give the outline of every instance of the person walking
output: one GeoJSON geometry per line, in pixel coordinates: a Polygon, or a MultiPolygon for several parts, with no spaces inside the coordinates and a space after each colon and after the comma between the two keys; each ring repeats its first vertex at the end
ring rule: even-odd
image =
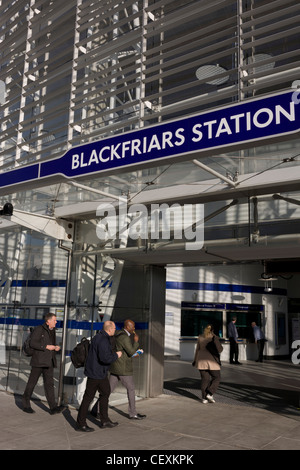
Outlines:
{"type": "Polygon", "coordinates": [[[32,394],[40,376],[42,375],[43,377],[44,388],[47,401],[52,415],[62,411],[66,408],[63,406],[58,407],[56,403],[54,389],[54,380],[53,376],[55,367],[57,367],[56,354],[61,348],[56,343],[56,338],[55,327],[57,322],[56,315],[52,313],[45,314],[45,322],[41,325],[36,326],[31,334],[30,346],[33,350],[33,352],[30,364],[32,368],[22,399],[23,407],[23,411],[27,413],[32,413],[36,412],[31,408],[30,402],[32,394]]]}
{"type": "Polygon", "coordinates": [[[258,346],[258,360],[257,358],[256,362],[263,362],[263,354],[266,338],[265,340],[265,336],[263,332],[256,324],[256,322],[252,322],[251,325],[253,329],[253,333],[255,342],[258,346]]]}
{"type": "Polygon", "coordinates": [[[116,332],[115,337],[117,351],[122,351],[122,356],[110,366],[110,379],[111,394],[117,386],[119,380],[127,390],[128,404],[128,410],[129,418],[139,420],[146,418],[146,415],[138,413],[136,409],[135,392],[135,387],[133,375],[133,357],[137,351],[143,354],[143,350],[139,349],[139,338],[135,331],[135,322],[129,319],[124,322],[124,326],[122,330],[116,332]]]}
{"type": "Polygon", "coordinates": [[[221,373],[221,368],[220,353],[224,350],[218,338],[214,333],[212,325],[207,325],[204,330],[203,334],[199,335],[192,365],[200,371],[201,379],[201,383],[202,403],[215,403],[214,395],[220,383],[221,373]]]}
{"type": "Polygon", "coordinates": [[[86,418],[89,406],[98,390],[100,396],[99,400],[100,408],[100,427],[105,428],[113,428],[119,424],[116,422],[112,422],[108,416],[108,404],[110,392],[110,388],[108,376],[108,371],[111,364],[123,355],[121,351],[115,352],[112,349],[110,337],[114,335],[116,328],[115,323],[111,321],[105,321],[103,325],[103,329],[93,337],[89,349],[84,372],[87,377],[86,389],[80,406],[78,411],[77,422],[77,431],[88,432],[94,431],[94,429],[88,426],[86,422],[86,418]]]}
{"type": "Polygon", "coordinates": [[[238,333],[237,329],[235,325],[237,318],[233,317],[231,321],[228,325],[228,334],[230,345],[230,364],[236,364],[240,365],[241,364],[238,360],[239,353],[238,340],[238,333]]]}
{"type": "MultiPolygon", "coordinates": [[[[136,409],[135,391],[135,387],[133,375],[133,356],[138,355],[137,350],[140,354],[144,352],[139,347],[139,338],[135,331],[135,322],[129,319],[124,321],[123,329],[116,332],[112,342],[116,351],[122,351],[122,357],[110,365],[110,376],[109,378],[111,393],[114,391],[119,381],[120,381],[127,391],[128,403],[128,410],[129,418],[139,420],[146,418],[146,415],[138,413],[136,409]]],[[[91,412],[94,416],[99,417],[99,401],[98,401],[91,412]]]]}

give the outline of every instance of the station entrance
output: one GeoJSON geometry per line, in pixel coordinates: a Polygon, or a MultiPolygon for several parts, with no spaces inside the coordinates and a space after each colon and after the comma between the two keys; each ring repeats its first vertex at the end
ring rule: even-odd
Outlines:
{"type": "MultiPolygon", "coordinates": [[[[137,398],[156,396],[162,392],[163,380],[164,332],[165,272],[164,267],[146,266],[131,266],[127,263],[110,266],[111,260],[104,259],[99,255],[89,255],[73,256],[70,274],[63,280],[36,281],[34,286],[14,282],[11,287],[11,292],[15,298],[26,300],[26,307],[21,307],[21,300],[16,301],[10,305],[0,305],[0,390],[22,395],[26,386],[30,372],[30,357],[26,357],[22,351],[22,346],[31,329],[44,322],[43,317],[48,312],[55,313],[58,321],[56,339],[62,350],[57,354],[58,367],[54,371],[55,387],[61,401],[67,404],[79,405],[85,389],[86,379],[83,368],[75,369],[70,359],[71,351],[83,337],[91,338],[102,329],[104,321],[111,320],[115,322],[118,329],[122,328],[125,320],[129,318],[135,321],[140,344],[145,351],[143,355],[136,357],[133,363],[137,398]],[[43,283],[49,302],[33,304],[34,296],[38,291],[40,296],[43,283]],[[65,319],[64,297],[68,282],[70,286],[65,319]]],[[[35,398],[45,400],[42,378],[33,392],[35,398]]],[[[125,399],[126,389],[120,386],[114,392],[113,401],[125,399]]],[[[60,265],[62,269],[61,273],[67,274],[67,263],[62,259],[60,265]]],[[[59,250],[55,255],[62,256],[59,250]]]]}
{"type": "MultiPolygon", "coordinates": [[[[30,370],[30,360],[21,354],[22,345],[31,328],[43,322],[43,315],[49,311],[57,314],[58,340],[62,346],[62,351],[58,356],[58,368],[55,372],[57,392],[63,402],[78,404],[86,387],[83,369],[75,370],[70,360],[70,353],[82,337],[91,337],[102,329],[104,320],[111,319],[121,328],[125,319],[130,318],[135,321],[145,354],[134,362],[137,395],[141,397],[155,396],[162,393],[165,346],[166,316],[166,266],[174,266],[174,260],[181,265],[201,265],[202,269],[213,264],[220,270],[220,259],[232,259],[232,265],[242,266],[248,258],[250,264],[267,256],[287,256],[296,249],[290,244],[282,243],[283,235],[278,235],[281,248],[279,252],[273,236],[270,244],[251,243],[247,245],[239,239],[211,239],[211,226],[207,226],[204,249],[187,251],[184,243],[172,240],[164,247],[151,245],[147,240],[141,245],[139,240],[131,240],[127,246],[109,247],[101,246],[96,235],[96,220],[85,216],[80,219],[77,214],[73,218],[75,236],[73,242],[64,242],[67,252],[55,238],[22,227],[14,230],[7,229],[3,236],[3,247],[7,247],[5,263],[2,263],[2,279],[8,279],[2,286],[2,298],[0,320],[0,386],[2,390],[23,394],[30,370]],[[9,267],[14,267],[13,277],[9,271],[9,267]]],[[[189,302],[178,297],[175,303],[180,304],[181,312],[175,322],[180,323],[180,332],[172,330],[173,340],[179,342],[188,337],[195,339],[202,330],[206,322],[213,322],[216,334],[226,339],[226,326],[232,314],[237,316],[240,335],[245,340],[250,339],[249,321],[254,321],[263,327],[267,318],[270,325],[271,343],[275,352],[283,345],[286,350],[287,312],[280,307],[284,296],[286,300],[286,290],[273,289],[273,295],[266,294],[264,305],[252,300],[254,293],[249,291],[249,300],[242,303],[227,302],[189,302]]],[[[117,398],[124,399],[126,391],[121,387],[115,391],[117,398]]],[[[44,391],[41,383],[36,390],[36,397],[43,399],[44,391]]],[[[260,298],[264,291],[262,286],[259,290],[260,298]]],[[[240,230],[245,229],[241,223],[240,230]]],[[[220,228],[219,235],[224,233],[220,228]]]]}

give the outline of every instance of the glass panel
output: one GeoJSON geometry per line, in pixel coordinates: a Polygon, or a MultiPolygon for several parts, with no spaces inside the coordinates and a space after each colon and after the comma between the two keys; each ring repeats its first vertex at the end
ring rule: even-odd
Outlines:
{"type": "MultiPolygon", "coordinates": [[[[136,322],[136,331],[139,337],[139,342],[142,348],[146,349],[148,338],[147,328],[148,316],[148,311],[144,309],[145,296],[144,291],[147,285],[147,275],[139,275],[134,278],[135,289],[142,295],[136,295],[129,308],[123,295],[119,296],[119,284],[123,270],[123,266],[106,256],[88,254],[84,256],[76,256],[73,263],[71,297],[69,312],[66,352],[66,363],[64,379],[64,398],[67,403],[79,404],[85,391],[86,379],[83,368],[75,369],[70,358],[71,352],[75,346],[83,337],[90,338],[103,329],[103,322],[110,319],[116,323],[117,329],[121,329],[125,319],[129,318],[136,322]]],[[[133,362],[136,396],[145,396],[146,390],[147,350],[145,355],[136,357],[133,362]]],[[[110,402],[120,399],[127,399],[127,391],[120,383],[112,394],[110,402]]],[[[95,230],[95,226],[91,223],[90,230],[95,230]]],[[[90,233],[87,228],[87,238],[90,233]]],[[[128,293],[125,288],[127,299],[128,293]]]]}
{"type": "MultiPolygon", "coordinates": [[[[65,271],[66,263],[64,253],[58,249],[56,240],[50,239],[36,233],[30,233],[19,230],[2,233],[0,247],[1,256],[0,271],[1,284],[0,323],[0,388],[14,393],[23,394],[31,370],[30,359],[22,353],[22,346],[30,330],[44,321],[44,315],[50,311],[59,314],[58,320],[62,320],[62,315],[65,287],[65,271]]],[[[33,398],[45,399],[43,384],[41,379],[34,391],[33,398]]],[[[60,362],[60,354],[57,354],[58,366],[54,373],[55,385],[57,394],[60,362]]],[[[61,328],[57,328],[57,341],[61,344],[61,328]]]]}
{"type": "Polygon", "coordinates": [[[216,335],[222,334],[223,318],[223,311],[208,311],[202,310],[198,311],[194,310],[184,310],[184,308],[181,312],[181,336],[197,336],[203,333],[204,329],[208,324],[212,324],[216,335]]]}
{"type": "Polygon", "coordinates": [[[286,317],[284,313],[276,313],[275,333],[276,343],[277,346],[286,344],[286,317]]]}
{"type": "Polygon", "coordinates": [[[237,319],[235,324],[238,331],[239,338],[245,338],[243,339],[253,340],[253,331],[251,325],[252,322],[256,322],[257,326],[261,327],[261,313],[257,311],[243,312],[236,311],[234,312],[227,312],[226,316],[227,324],[231,321],[233,317],[236,317],[237,319]]]}
{"type": "Polygon", "coordinates": [[[12,392],[16,391],[17,393],[24,390],[24,376],[26,376],[27,368],[25,357],[22,353],[22,345],[27,335],[28,327],[23,325],[26,324],[29,314],[29,309],[9,307],[1,306],[1,318],[0,343],[2,347],[1,368],[1,388],[12,392]]]}

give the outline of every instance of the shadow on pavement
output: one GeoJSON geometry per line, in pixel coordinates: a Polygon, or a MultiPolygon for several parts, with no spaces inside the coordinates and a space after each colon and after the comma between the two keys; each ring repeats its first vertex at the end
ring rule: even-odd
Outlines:
{"type": "MultiPolygon", "coordinates": [[[[227,383],[221,383],[215,396],[217,402],[231,404],[241,406],[251,406],[264,409],[268,411],[295,418],[300,420],[300,402],[299,391],[295,391],[282,389],[268,388],[260,386],[256,386],[226,382],[227,383]]],[[[201,398],[200,383],[200,379],[195,379],[188,377],[183,377],[172,380],[164,381],[164,393],[184,396],[196,400],[201,398]]]]}

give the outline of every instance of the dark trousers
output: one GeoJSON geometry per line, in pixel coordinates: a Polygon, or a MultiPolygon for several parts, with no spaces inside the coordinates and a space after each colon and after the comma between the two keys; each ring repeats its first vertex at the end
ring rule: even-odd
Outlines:
{"type": "Polygon", "coordinates": [[[105,422],[109,421],[108,414],[108,404],[110,392],[110,386],[108,377],[102,379],[96,379],[88,378],[85,392],[78,412],[77,421],[80,426],[86,426],[86,417],[88,413],[89,406],[94,398],[97,390],[99,394],[99,405],[100,418],[101,422],[105,422]]]}
{"type": "Polygon", "coordinates": [[[238,344],[234,338],[232,337],[229,338],[230,344],[230,363],[237,362],[238,362],[238,356],[239,352],[238,348],[238,344]]]}
{"type": "Polygon", "coordinates": [[[200,370],[201,380],[201,388],[202,396],[203,400],[205,398],[207,394],[213,395],[216,391],[220,383],[220,376],[221,378],[220,370],[200,370]]]}
{"type": "Polygon", "coordinates": [[[40,376],[43,375],[43,379],[44,385],[45,395],[50,408],[51,409],[55,408],[56,404],[54,390],[53,367],[32,367],[28,382],[23,395],[23,405],[25,408],[30,407],[30,400],[36,385],[40,376]]]}
{"type": "Polygon", "coordinates": [[[257,340],[258,349],[258,353],[259,355],[258,360],[261,362],[263,362],[263,354],[265,343],[265,339],[260,339],[262,340],[257,340]]]}

